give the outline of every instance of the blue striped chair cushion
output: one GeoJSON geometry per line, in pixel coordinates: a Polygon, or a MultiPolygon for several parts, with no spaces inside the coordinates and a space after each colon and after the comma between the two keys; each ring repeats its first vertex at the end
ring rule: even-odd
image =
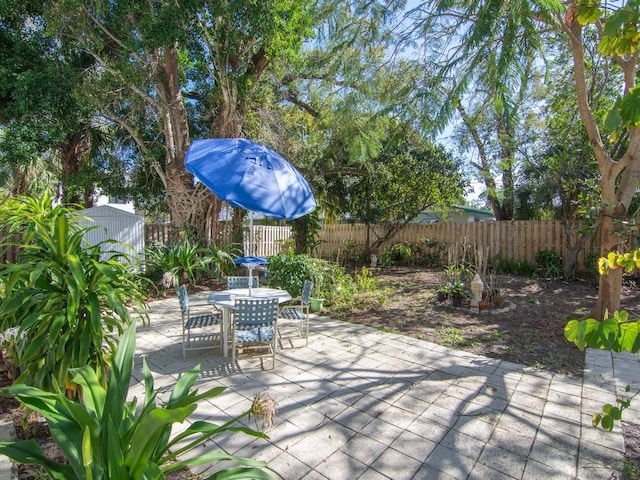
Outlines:
{"type": "Polygon", "coordinates": [[[260,327],[255,329],[245,330],[236,330],[236,341],[239,343],[245,343],[266,342],[271,340],[274,336],[275,331],[273,327],[260,327]]]}

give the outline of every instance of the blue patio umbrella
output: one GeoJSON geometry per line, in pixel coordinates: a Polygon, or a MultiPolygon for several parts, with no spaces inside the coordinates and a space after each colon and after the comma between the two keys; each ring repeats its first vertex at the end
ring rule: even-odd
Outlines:
{"type": "Polygon", "coordinates": [[[232,205],[249,210],[249,256],[254,255],[253,228],[252,212],[257,212],[269,217],[280,219],[292,220],[314,211],[317,205],[311,189],[307,181],[296,168],[276,152],[265,145],[245,139],[208,139],[193,141],[186,155],[185,168],[220,198],[232,205]]]}

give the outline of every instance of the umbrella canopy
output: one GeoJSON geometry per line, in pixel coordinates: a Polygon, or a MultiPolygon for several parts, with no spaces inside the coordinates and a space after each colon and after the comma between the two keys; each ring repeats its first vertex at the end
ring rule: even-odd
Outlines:
{"type": "Polygon", "coordinates": [[[235,263],[239,265],[244,265],[248,270],[248,284],[249,296],[253,295],[252,294],[252,287],[253,283],[252,276],[252,270],[256,267],[260,265],[264,265],[268,264],[268,260],[264,258],[253,256],[246,256],[235,259],[235,263]]]}
{"type": "Polygon", "coordinates": [[[293,220],[315,210],[316,202],[309,184],[296,168],[267,146],[245,139],[206,139],[192,142],[185,159],[185,168],[219,197],[232,205],[279,219],[293,220]]]}

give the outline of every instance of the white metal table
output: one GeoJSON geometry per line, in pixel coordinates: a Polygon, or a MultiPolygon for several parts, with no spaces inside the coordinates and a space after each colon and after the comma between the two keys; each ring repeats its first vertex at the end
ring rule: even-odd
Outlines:
{"type": "Polygon", "coordinates": [[[208,296],[208,303],[221,309],[223,314],[222,331],[222,351],[223,357],[228,357],[228,347],[229,333],[231,329],[231,324],[232,314],[235,307],[235,298],[240,297],[263,298],[269,298],[276,297],[279,303],[283,303],[292,299],[291,295],[285,290],[263,287],[251,288],[251,296],[248,288],[230,289],[213,292],[208,296]]]}

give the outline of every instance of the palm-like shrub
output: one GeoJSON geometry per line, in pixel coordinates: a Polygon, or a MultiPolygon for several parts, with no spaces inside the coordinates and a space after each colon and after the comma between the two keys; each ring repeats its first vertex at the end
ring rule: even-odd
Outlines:
{"type": "Polygon", "coordinates": [[[175,288],[184,283],[197,284],[203,274],[209,274],[216,278],[220,278],[234,267],[234,256],[238,256],[240,250],[238,245],[233,244],[223,247],[212,246],[208,248],[198,246],[197,242],[192,242],[186,237],[178,242],[165,246],[149,247],[145,249],[145,263],[148,276],[162,277],[164,288],[175,288]]]}
{"type": "Polygon", "coordinates": [[[230,460],[237,465],[216,473],[208,478],[243,479],[273,479],[265,470],[266,463],[229,455],[221,451],[213,451],[178,462],[178,457],[190,451],[215,435],[228,431],[245,433],[253,436],[267,438],[264,434],[237,424],[240,420],[255,412],[249,411],[221,425],[198,420],[172,437],[172,425],[183,422],[196,410],[198,401],[211,399],[224,392],[224,387],[217,387],[202,393],[192,389],[198,379],[199,367],[185,373],[175,385],[166,404],[157,404],[152,375],[144,360],[143,375],[145,386],[145,399],[140,406],[135,399],[127,401],[135,348],[135,323],[124,334],[114,357],[106,389],[102,386],[95,371],[87,366],[71,370],[73,382],[82,389],[82,401],[69,400],[62,392],[48,392],[23,384],[16,384],[0,391],[2,395],[16,397],[29,408],[42,414],[46,419],[53,438],[69,463],[60,463],[48,458],[35,440],[0,444],[0,452],[20,463],[40,465],[53,480],[121,479],[162,480],[171,471],[194,465],[230,460]]]}
{"type": "Polygon", "coordinates": [[[132,320],[128,306],[144,307],[143,296],[139,279],[131,271],[129,263],[119,261],[123,255],[118,253],[108,260],[101,260],[101,245],[88,246],[83,238],[87,228],[81,228],[68,208],[53,205],[50,197],[44,196],[39,199],[21,196],[8,201],[0,209],[0,226],[9,230],[9,238],[21,236],[19,243],[20,253],[16,263],[1,265],[0,278],[4,285],[4,292],[0,297],[0,328],[17,327],[16,344],[21,376],[16,380],[51,391],[55,385],[68,386],[71,396],[75,390],[68,373],[69,369],[88,365],[93,368],[101,382],[105,378],[108,359],[115,348],[115,340],[132,320]]]}

